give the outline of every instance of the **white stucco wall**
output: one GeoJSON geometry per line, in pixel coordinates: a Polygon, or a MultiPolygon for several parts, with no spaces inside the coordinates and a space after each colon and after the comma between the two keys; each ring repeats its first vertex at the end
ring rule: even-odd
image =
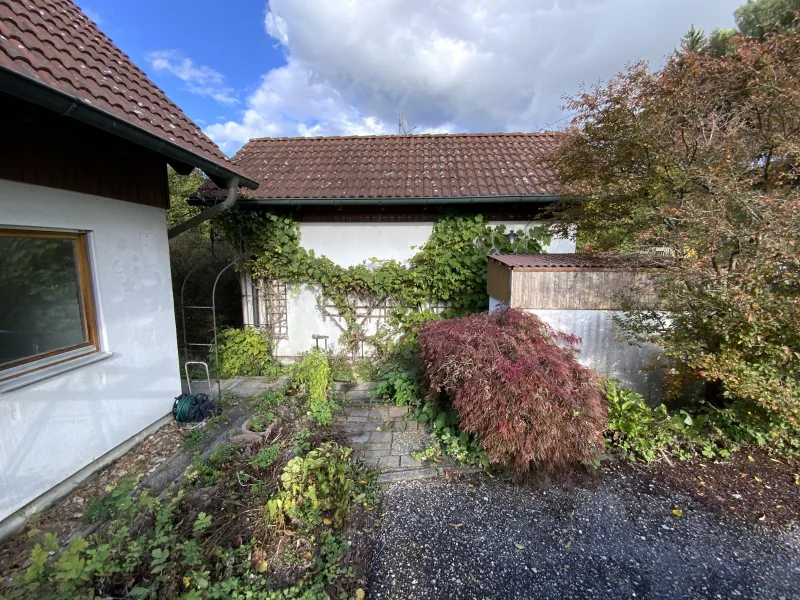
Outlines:
{"type": "MultiPolygon", "coordinates": [[[[358,264],[372,258],[403,261],[410,259],[429,238],[433,230],[433,223],[403,222],[383,223],[300,223],[301,245],[319,255],[325,255],[336,263],[346,267],[358,264]]],[[[330,318],[323,317],[317,308],[315,288],[300,285],[300,289],[290,290],[288,301],[288,319],[289,339],[279,341],[276,352],[280,356],[294,356],[315,346],[311,334],[329,335],[328,346],[335,346],[342,331],[330,318]]],[[[575,242],[567,239],[554,238],[545,250],[550,253],[575,253],[575,242]]],[[[493,225],[505,225],[509,230],[528,229],[542,224],[535,221],[491,221],[493,225]]],[[[374,333],[378,321],[369,320],[364,324],[368,333],[374,333]]]]}
{"type": "Polygon", "coordinates": [[[0,516],[1,520],[168,413],[174,397],[180,393],[180,385],[167,236],[164,210],[105,198],[0,180],[0,226],[26,226],[90,231],[89,243],[102,350],[113,353],[112,357],[0,395],[0,516]]]}

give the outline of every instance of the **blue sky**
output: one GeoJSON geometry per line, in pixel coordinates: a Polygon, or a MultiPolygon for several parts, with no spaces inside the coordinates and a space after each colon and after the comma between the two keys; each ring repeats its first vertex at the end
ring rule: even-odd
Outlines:
{"type": "Polygon", "coordinates": [[[264,26],[266,3],[241,0],[210,1],[203,0],[78,0],[77,4],[139,66],[195,121],[202,120],[207,124],[235,117],[240,106],[222,103],[190,92],[184,82],[169,73],[154,69],[148,57],[151,53],[166,50],[174,50],[199,65],[207,66],[223,75],[225,87],[230,87],[240,102],[260,83],[260,75],[287,62],[277,42],[266,34],[264,26]]]}
{"type": "Polygon", "coordinates": [[[581,84],[607,79],[630,62],[643,58],[658,67],[692,24],[704,30],[733,26],[732,14],[740,0],[446,0],[76,0],[80,7],[229,155],[252,137],[272,136],[396,134],[399,114],[403,111],[415,132],[465,132],[532,131],[563,126],[569,118],[561,109],[563,94],[575,94],[581,84]]]}

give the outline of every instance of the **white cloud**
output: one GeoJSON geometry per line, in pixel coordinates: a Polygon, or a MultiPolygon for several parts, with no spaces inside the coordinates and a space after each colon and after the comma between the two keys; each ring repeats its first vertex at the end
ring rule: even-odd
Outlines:
{"type": "Polygon", "coordinates": [[[255,92],[247,100],[247,108],[238,120],[208,126],[207,133],[229,151],[254,136],[395,133],[398,115],[403,110],[416,131],[501,131],[536,130],[561,119],[562,94],[575,92],[581,82],[593,83],[622,69],[626,63],[644,58],[657,65],[692,24],[707,29],[732,25],[732,12],[741,0],[480,0],[269,0],[265,21],[266,31],[286,53],[288,65],[268,72],[255,92]]]}
{"type": "Polygon", "coordinates": [[[385,123],[371,116],[365,116],[342,98],[341,94],[328,83],[319,79],[301,62],[290,58],[286,66],[272,70],[264,76],[261,84],[247,100],[247,107],[240,119],[211,125],[204,131],[226,151],[234,150],[250,139],[256,137],[387,134],[394,132],[385,123]]]}
{"type": "Polygon", "coordinates": [[[218,102],[225,104],[236,104],[240,101],[235,97],[233,88],[224,87],[224,76],[213,68],[203,65],[197,65],[189,58],[184,56],[176,50],[163,50],[149,53],[147,58],[154,70],[160,72],[170,74],[182,80],[186,85],[186,89],[192,93],[202,96],[211,98],[218,102]]]}

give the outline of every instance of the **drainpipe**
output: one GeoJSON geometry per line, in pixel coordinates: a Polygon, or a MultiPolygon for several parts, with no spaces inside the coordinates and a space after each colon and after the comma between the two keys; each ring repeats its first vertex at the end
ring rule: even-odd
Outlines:
{"type": "Polygon", "coordinates": [[[236,203],[238,198],[237,194],[237,190],[239,186],[239,177],[233,177],[228,182],[228,194],[226,200],[179,224],[173,227],[168,230],[168,238],[172,238],[192,228],[233,207],[236,203]]]}

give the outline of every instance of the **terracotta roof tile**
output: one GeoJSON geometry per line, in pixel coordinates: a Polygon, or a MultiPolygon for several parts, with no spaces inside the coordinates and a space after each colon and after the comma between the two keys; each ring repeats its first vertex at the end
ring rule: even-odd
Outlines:
{"type": "MultiPolygon", "coordinates": [[[[547,196],[557,194],[552,184],[552,174],[542,161],[542,156],[554,146],[558,133],[446,134],[296,138],[263,138],[250,140],[232,159],[232,163],[248,172],[260,185],[255,195],[260,198],[370,198],[547,196]]],[[[199,195],[210,198],[220,197],[221,191],[209,181],[199,195]]]]}
{"type": "Polygon", "coordinates": [[[0,67],[38,82],[92,106],[230,171],[239,172],[216,145],[87,17],[70,0],[0,0],[0,67]]]}

